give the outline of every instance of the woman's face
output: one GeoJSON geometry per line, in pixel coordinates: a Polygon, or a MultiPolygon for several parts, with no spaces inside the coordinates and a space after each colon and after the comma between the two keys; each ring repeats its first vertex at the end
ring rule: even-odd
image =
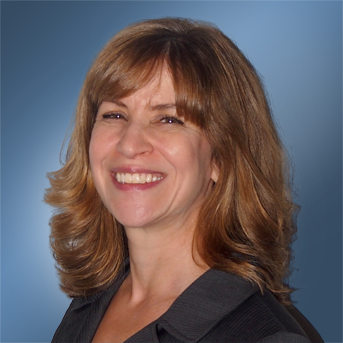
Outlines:
{"type": "Polygon", "coordinates": [[[117,220],[126,227],[151,227],[161,225],[181,225],[196,218],[200,204],[211,188],[216,176],[211,159],[211,147],[203,132],[197,127],[177,116],[175,105],[175,94],[171,77],[166,68],[147,85],[129,96],[113,102],[104,102],[100,105],[92,133],[89,152],[91,169],[96,188],[104,204],[117,220]]]}

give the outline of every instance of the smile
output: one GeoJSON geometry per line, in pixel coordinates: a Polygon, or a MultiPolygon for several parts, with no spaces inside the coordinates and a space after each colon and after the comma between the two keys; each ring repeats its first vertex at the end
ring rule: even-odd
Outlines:
{"type": "Polygon", "coordinates": [[[116,179],[119,183],[126,184],[124,183],[131,184],[142,184],[155,182],[160,180],[164,178],[163,177],[147,173],[132,173],[134,174],[128,173],[116,173],[115,175],[116,179]]]}

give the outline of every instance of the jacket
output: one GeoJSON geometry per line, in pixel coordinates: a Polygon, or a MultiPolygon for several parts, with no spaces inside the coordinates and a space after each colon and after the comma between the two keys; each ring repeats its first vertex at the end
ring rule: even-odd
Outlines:
{"type": "MultiPolygon", "coordinates": [[[[262,293],[258,287],[250,282],[234,274],[213,269],[209,269],[186,289],[163,315],[129,338],[124,343],[174,342],[200,343],[221,342],[302,343],[310,342],[303,329],[286,308],[278,302],[272,294],[267,290],[262,293]]],[[[128,268],[107,290],[88,297],[78,297],[73,300],[53,338],[52,343],[91,342],[112,298],[129,272],[128,268]]],[[[292,312],[303,322],[303,326],[312,336],[311,342],[324,342],[320,336],[306,319],[296,308],[292,308],[292,312]]]]}

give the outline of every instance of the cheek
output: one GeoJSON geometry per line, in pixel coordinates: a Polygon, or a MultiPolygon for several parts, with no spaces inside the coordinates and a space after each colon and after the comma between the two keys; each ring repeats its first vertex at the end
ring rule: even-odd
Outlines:
{"type": "Polygon", "coordinates": [[[90,168],[94,185],[100,197],[105,205],[106,207],[106,192],[108,180],[108,174],[106,166],[108,165],[109,158],[111,145],[108,139],[108,135],[101,130],[97,129],[93,129],[89,147],[89,156],[90,168]]]}
{"type": "Polygon", "coordinates": [[[111,155],[111,151],[113,151],[113,144],[114,146],[113,136],[111,140],[111,136],[106,130],[102,130],[99,128],[94,128],[92,132],[89,149],[89,154],[91,169],[95,169],[99,167],[99,163],[104,160],[111,155]]]}
{"type": "Polygon", "coordinates": [[[206,174],[206,175],[211,173],[211,149],[210,145],[206,139],[202,137],[195,136],[190,136],[182,137],[182,136],[167,141],[162,145],[163,147],[164,154],[170,161],[178,170],[183,170],[187,173],[191,172],[201,174],[206,174]]]}
{"type": "Polygon", "coordinates": [[[99,156],[99,152],[101,152],[101,148],[99,143],[100,143],[96,136],[92,132],[92,134],[89,147],[89,154],[90,166],[93,174],[94,169],[96,169],[97,163],[99,156]]]}
{"type": "Polygon", "coordinates": [[[188,141],[187,147],[188,145],[188,158],[195,163],[197,163],[203,170],[203,167],[210,165],[211,155],[211,148],[209,143],[205,137],[201,136],[198,136],[188,141]]]}
{"type": "Polygon", "coordinates": [[[106,139],[106,135],[102,135],[98,130],[93,130],[90,142],[89,149],[89,158],[91,171],[96,188],[100,187],[101,180],[102,168],[104,164],[109,153],[109,145],[106,139]]]}
{"type": "Polygon", "coordinates": [[[97,153],[98,149],[98,145],[96,140],[93,139],[93,134],[92,136],[89,148],[89,158],[90,168],[94,184],[99,194],[99,171],[98,173],[100,163],[98,159],[99,158],[99,154],[97,153]]]}
{"type": "Polygon", "coordinates": [[[212,169],[212,151],[211,147],[209,143],[206,139],[201,139],[198,143],[195,149],[194,150],[194,157],[198,164],[199,168],[199,174],[201,174],[204,179],[205,183],[206,182],[211,179],[212,169]]]}

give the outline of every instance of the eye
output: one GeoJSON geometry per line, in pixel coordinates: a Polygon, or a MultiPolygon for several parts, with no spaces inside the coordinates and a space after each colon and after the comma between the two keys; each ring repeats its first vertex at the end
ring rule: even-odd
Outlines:
{"type": "Polygon", "coordinates": [[[173,124],[177,124],[184,125],[184,122],[180,119],[176,117],[170,116],[166,116],[162,118],[161,118],[160,122],[163,123],[173,124]]]}
{"type": "Polygon", "coordinates": [[[124,115],[120,113],[116,112],[111,112],[109,113],[104,113],[102,116],[103,119],[112,119],[117,120],[122,119],[126,119],[124,115]]]}

